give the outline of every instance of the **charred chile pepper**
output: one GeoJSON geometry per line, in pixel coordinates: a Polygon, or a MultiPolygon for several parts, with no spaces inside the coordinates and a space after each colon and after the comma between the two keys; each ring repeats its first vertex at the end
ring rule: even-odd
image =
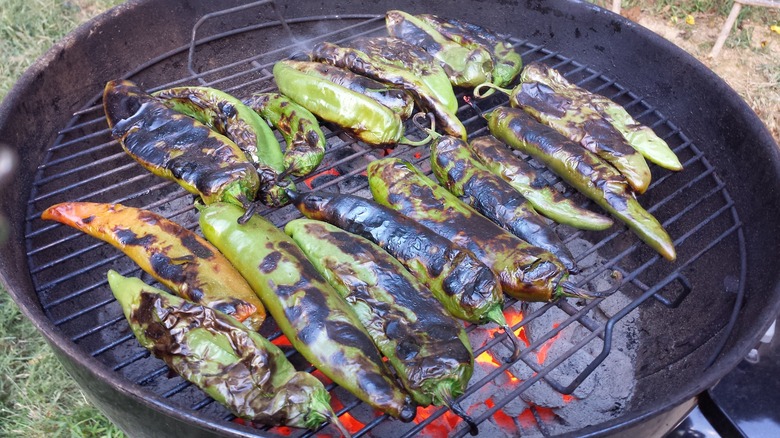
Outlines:
{"type": "Polygon", "coordinates": [[[276,63],[273,69],[274,77],[280,92],[322,119],[331,122],[351,131],[361,140],[372,145],[391,145],[399,143],[414,145],[424,144],[427,140],[416,142],[403,138],[404,128],[403,123],[396,113],[371,98],[343,87],[322,76],[317,69],[311,68],[310,62],[300,61],[284,60],[276,63]]]}
{"type": "Polygon", "coordinates": [[[676,171],[682,170],[682,165],[674,152],[669,148],[668,144],[654,133],[652,129],[639,123],[632,118],[624,108],[606,97],[586,90],[571,83],[555,70],[538,62],[534,67],[523,72],[523,81],[536,82],[546,85],[559,93],[564,93],[572,99],[576,101],[577,105],[587,106],[602,115],[613,127],[619,131],[630,145],[650,161],[664,168],[676,171]]]}
{"type": "Polygon", "coordinates": [[[479,48],[488,49],[493,59],[492,83],[500,87],[508,85],[521,71],[523,64],[521,55],[515,51],[512,45],[507,39],[487,29],[477,25],[456,19],[444,19],[428,13],[415,16],[432,27],[445,37],[463,46],[473,50],[479,48]]]}
{"type": "Polygon", "coordinates": [[[213,88],[192,86],[166,89],[153,94],[171,108],[197,120],[229,138],[243,151],[256,167],[260,180],[260,196],[266,205],[279,206],[287,204],[286,188],[294,189],[294,184],[288,179],[283,185],[277,185],[278,179],[285,169],[285,164],[280,146],[273,133],[263,119],[234,96],[213,88]]]}
{"type": "Polygon", "coordinates": [[[244,101],[245,104],[272,124],[283,136],[287,145],[284,155],[284,163],[288,173],[297,176],[306,176],[319,166],[325,154],[326,139],[315,116],[311,112],[282,95],[278,93],[260,93],[253,95],[244,101]]]}
{"type": "Polygon", "coordinates": [[[193,232],[163,217],[149,211],[117,204],[103,204],[83,202],[71,202],[51,206],[43,212],[42,219],[60,222],[110,244],[119,249],[158,281],[184,298],[199,304],[214,308],[237,319],[253,329],[257,330],[265,319],[265,307],[243,278],[215,247],[193,232]]]}
{"type": "Polygon", "coordinates": [[[266,219],[259,216],[251,216],[243,226],[236,221],[245,213],[240,208],[223,203],[202,207],[200,217],[200,226],[203,233],[233,264],[259,296],[281,330],[285,334],[297,351],[323,373],[346,390],[370,405],[404,421],[411,421],[417,412],[414,402],[388,375],[380,354],[355,313],[338,293],[318,273],[292,239],[266,219]]]}
{"type": "Polygon", "coordinates": [[[456,115],[458,103],[446,73],[436,64],[428,53],[397,38],[377,37],[356,39],[350,47],[341,47],[334,44],[325,42],[317,44],[312,51],[313,59],[350,70],[382,82],[393,84],[411,92],[420,106],[433,112],[440,127],[450,135],[466,139],[467,131],[456,115]]]}
{"type": "Polygon", "coordinates": [[[297,371],[279,348],[258,334],[245,328],[232,318],[219,312],[188,301],[147,285],[138,278],[124,277],[112,269],[108,274],[109,285],[140,344],[166,363],[173,371],[198,387],[239,417],[271,425],[280,425],[316,429],[325,421],[332,421],[344,434],[348,435],[330,406],[330,396],[320,381],[309,373],[297,371]]]}
{"type": "Polygon", "coordinates": [[[293,204],[308,218],[322,220],[349,232],[363,237],[376,244],[394,257],[428,288],[450,314],[456,318],[476,324],[494,322],[504,329],[515,347],[515,358],[519,351],[519,341],[515,338],[503,315],[503,295],[496,275],[471,252],[458,246],[415,221],[393,210],[368,199],[350,195],[321,192],[293,195],[293,204]]]}
{"type": "Polygon", "coordinates": [[[413,219],[456,244],[468,249],[497,274],[504,292],[520,300],[529,301],[548,301],[566,296],[591,297],[586,293],[578,289],[568,281],[568,271],[554,255],[540,248],[532,246],[496,225],[424,175],[408,162],[394,158],[386,158],[370,163],[368,167],[369,186],[374,197],[379,203],[388,206],[413,219]]]}
{"type": "Polygon", "coordinates": [[[108,124],[112,131],[112,136],[119,141],[126,153],[152,173],[175,182],[191,193],[198,195],[206,203],[222,201],[245,207],[255,200],[260,184],[258,174],[244,152],[232,141],[201,123],[169,108],[159,100],[141,90],[137,85],[129,81],[109,81],[104,89],[103,102],[108,124]]]}
{"type": "Polygon", "coordinates": [[[575,259],[555,232],[534,209],[523,196],[502,179],[489,171],[473,158],[466,142],[453,137],[443,136],[433,141],[431,148],[431,166],[434,174],[442,185],[455,195],[494,222],[530,244],[553,253],[569,271],[576,271],[575,259]]]}
{"type": "Polygon", "coordinates": [[[618,170],[637,193],[644,193],[651,182],[651,172],[643,156],[628,144],[620,133],[600,114],[567,89],[552,88],[546,84],[529,80],[527,72],[549,68],[538,62],[527,65],[521,74],[521,84],[511,90],[499,89],[510,95],[510,105],[521,108],[543,123],[553,128],[572,141],[580,144],[586,149],[600,157],[618,170]]]}
{"type": "Polygon", "coordinates": [[[499,107],[487,115],[490,132],[499,139],[510,146],[530,155],[546,165],[566,182],[623,222],[645,242],[668,260],[675,261],[676,253],[672,240],[661,224],[639,204],[629,187],[624,177],[593,154],[566,138],[555,130],[538,122],[522,110],[514,108],[499,107]]]}
{"type": "Polygon", "coordinates": [[[392,256],[365,238],[349,233],[327,223],[309,219],[296,219],[285,225],[285,231],[298,245],[317,269],[353,308],[375,343],[388,360],[403,385],[421,406],[442,405],[452,406],[454,412],[465,415],[454,403],[454,398],[462,395],[473,372],[473,355],[468,337],[462,324],[453,319],[425,286],[417,280],[392,256]]]}
{"type": "Polygon", "coordinates": [[[411,118],[414,108],[414,100],[408,91],[354,73],[349,70],[318,62],[305,62],[294,63],[296,69],[303,72],[316,72],[317,76],[353,91],[371,98],[389,108],[403,120],[411,118]]]}
{"type": "Polygon", "coordinates": [[[556,191],[554,187],[544,180],[530,164],[515,155],[500,141],[491,135],[487,135],[472,139],[468,146],[473,155],[489,170],[506,181],[534,206],[536,211],[559,223],[586,230],[605,230],[613,224],[612,220],[605,216],[580,207],[572,201],[556,191]]]}
{"type": "Polygon", "coordinates": [[[436,29],[424,21],[410,14],[397,10],[391,10],[386,13],[386,29],[391,36],[399,38],[414,46],[422,48],[432,56],[444,70],[453,86],[474,87],[485,82],[492,82],[493,59],[486,48],[479,46],[468,48],[446,38],[436,29]]]}

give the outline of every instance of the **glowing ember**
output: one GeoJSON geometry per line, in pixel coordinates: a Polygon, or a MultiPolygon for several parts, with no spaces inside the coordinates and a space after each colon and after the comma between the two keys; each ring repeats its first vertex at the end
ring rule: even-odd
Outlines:
{"type": "Polygon", "coordinates": [[[420,159],[422,157],[422,153],[421,152],[417,152],[414,154],[414,158],[416,159],[420,159]]]}
{"type": "Polygon", "coordinates": [[[337,177],[341,174],[334,168],[332,168],[316,174],[310,177],[305,180],[305,183],[311,190],[315,184],[315,180],[320,177],[326,175],[334,176],[337,177]]]}
{"type": "Polygon", "coordinates": [[[282,348],[283,347],[291,347],[292,345],[288,338],[284,335],[283,334],[273,340],[272,343],[278,347],[282,348]]]}
{"type": "Polygon", "coordinates": [[[351,434],[355,434],[364,428],[366,425],[356,419],[349,413],[345,413],[339,417],[339,420],[351,434]]]}
{"type": "Polygon", "coordinates": [[[481,354],[476,357],[475,360],[478,363],[486,365],[490,365],[496,367],[501,367],[501,361],[495,357],[487,350],[481,354]]]}
{"type": "MultiPolygon", "coordinates": [[[[418,436],[432,438],[447,437],[451,431],[455,429],[462,419],[451,411],[447,410],[440,416],[427,425],[418,436]]],[[[414,421],[417,425],[425,421],[440,408],[437,406],[430,406],[428,407],[418,407],[417,414],[414,421]]]]}
{"type": "Polygon", "coordinates": [[[529,408],[525,410],[517,417],[520,424],[523,429],[531,429],[536,428],[537,424],[535,417],[531,409],[529,408]]]}
{"type": "Polygon", "coordinates": [[[569,403],[574,400],[576,398],[571,395],[566,394],[562,394],[562,398],[565,403],[569,403]]]}
{"type": "MultiPolygon", "coordinates": [[[[540,365],[545,363],[547,357],[547,353],[557,338],[560,336],[561,332],[560,332],[540,346],[537,353],[537,361],[540,365]]],[[[556,323],[551,327],[554,329],[560,325],[556,323]]]]}
{"type": "MultiPolygon", "coordinates": [[[[497,410],[493,415],[493,421],[499,426],[504,429],[508,431],[513,431],[516,429],[516,425],[514,419],[505,413],[501,410],[497,410]]],[[[492,398],[485,400],[486,407],[493,409],[492,408],[496,405],[492,398]]]]}
{"type": "MultiPolygon", "coordinates": [[[[523,315],[521,311],[513,307],[511,307],[505,310],[504,314],[509,326],[512,327],[522,322],[523,320],[523,315]]],[[[520,327],[514,331],[515,335],[521,340],[525,343],[526,347],[530,345],[530,343],[525,333],[524,327],[520,327]]]]}

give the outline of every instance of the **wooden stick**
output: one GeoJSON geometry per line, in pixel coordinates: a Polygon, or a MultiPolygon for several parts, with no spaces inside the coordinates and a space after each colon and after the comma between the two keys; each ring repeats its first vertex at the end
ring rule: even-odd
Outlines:
{"type": "Polygon", "coordinates": [[[735,1],[731,11],[727,18],[726,22],[721,30],[717,40],[710,53],[709,56],[714,59],[718,56],[725,42],[728,37],[742,7],[742,5],[738,0],[735,1]]]}

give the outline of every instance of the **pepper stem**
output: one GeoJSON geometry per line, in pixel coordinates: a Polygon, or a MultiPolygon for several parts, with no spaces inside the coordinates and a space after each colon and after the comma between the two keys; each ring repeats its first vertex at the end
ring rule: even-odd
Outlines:
{"type": "Polygon", "coordinates": [[[473,93],[474,96],[480,99],[488,97],[494,93],[497,90],[509,96],[512,92],[512,90],[505,88],[500,87],[490,82],[486,82],[481,84],[480,84],[475,87],[473,93]],[[480,90],[484,87],[490,88],[487,92],[483,93],[480,90]]]}
{"type": "Polygon", "coordinates": [[[602,298],[610,295],[616,292],[622,285],[623,275],[618,271],[613,271],[611,276],[616,280],[615,284],[605,291],[593,292],[578,287],[568,281],[563,281],[560,285],[563,291],[558,294],[559,296],[586,299],[602,298]]]}
{"type": "Polygon", "coordinates": [[[513,350],[511,356],[502,359],[507,363],[512,363],[517,360],[521,352],[521,345],[520,341],[509,326],[500,307],[495,307],[488,313],[487,318],[489,321],[494,322],[500,326],[512,344],[513,350]]]}
{"type": "Polygon", "coordinates": [[[334,415],[329,412],[321,412],[329,422],[337,427],[344,437],[351,438],[351,434],[341,422],[339,421],[338,416],[334,415]]]}
{"type": "Polygon", "coordinates": [[[427,119],[428,113],[422,113],[418,112],[413,116],[412,120],[415,125],[421,130],[429,134],[423,139],[418,141],[414,141],[407,138],[404,135],[399,142],[399,144],[403,144],[411,146],[421,146],[429,143],[432,138],[436,138],[441,135],[435,132],[435,118],[431,118],[431,127],[429,128],[422,125],[417,120],[419,116],[425,117],[427,119]]]}
{"type": "Polygon", "coordinates": [[[443,404],[447,406],[450,410],[463,419],[468,426],[470,435],[475,436],[479,434],[479,432],[477,424],[453,398],[448,385],[439,385],[436,392],[443,404]]]}

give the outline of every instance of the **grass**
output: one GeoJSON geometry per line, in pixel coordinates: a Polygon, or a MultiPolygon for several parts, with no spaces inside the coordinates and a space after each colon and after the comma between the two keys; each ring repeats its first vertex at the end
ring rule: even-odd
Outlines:
{"type": "MultiPolygon", "coordinates": [[[[92,406],[53,355],[47,344],[6,293],[0,287],[0,437],[116,437],[124,435],[92,406]]],[[[69,31],[96,14],[120,2],[115,0],[0,0],[0,82],[0,100],[4,97],[12,85],[27,67],[42,53],[69,31]]],[[[686,16],[690,14],[712,14],[724,19],[731,7],[732,1],[700,0],[623,0],[623,8],[641,7],[644,13],[652,14],[666,21],[676,17],[682,27],[686,16]]],[[[780,71],[777,60],[768,59],[759,65],[761,81],[748,83],[745,87],[735,82],[734,87],[743,90],[743,96],[766,121],[777,118],[777,103],[780,86],[780,71]]],[[[738,25],[749,20],[763,25],[780,24],[780,10],[744,7],[738,25]]],[[[750,52],[752,34],[734,31],[726,46],[750,52]]],[[[593,0],[603,6],[609,7],[612,0],[593,0]]]]}
{"type": "MultiPolygon", "coordinates": [[[[43,338],[23,315],[8,294],[0,286],[0,437],[117,437],[125,435],[87,400],[76,384],[57,360],[43,338]]],[[[13,84],[28,66],[54,43],[79,24],[111,6],[118,4],[120,0],[0,0],[0,52],[3,60],[0,64],[0,100],[6,95],[13,84]]]]}

